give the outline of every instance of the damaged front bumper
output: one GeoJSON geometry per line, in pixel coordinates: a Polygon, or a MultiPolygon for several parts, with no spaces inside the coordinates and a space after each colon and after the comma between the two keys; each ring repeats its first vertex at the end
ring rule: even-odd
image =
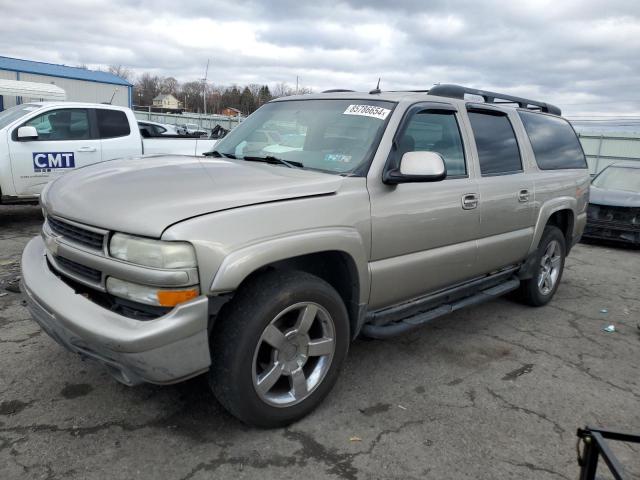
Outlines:
{"type": "Polygon", "coordinates": [[[77,293],[50,270],[46,259],[44,242],[39,236],[28,242],[22,257],[22,289],[32,316],[49,335],[68,350],[96,360],[105,366],[116,379],[129,386],[145,382],[160,384],[176,383],[206,371],[211,364],[208,337],[208,298],[204,296],[179,305],[161,318],[144,321],[131,319],[108,310],[77,293]]]}
{"type": "Polygon", "coordinates": [[[637,246],[640,246],[640,225],[635,225],[629,224],[628,226],[623,224],[603,221],[589,219],[583,237],[588,238],[620,242],[637,246]]]}

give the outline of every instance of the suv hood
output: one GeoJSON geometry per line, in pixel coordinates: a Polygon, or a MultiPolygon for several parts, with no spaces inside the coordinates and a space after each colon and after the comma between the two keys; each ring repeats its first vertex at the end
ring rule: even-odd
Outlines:
{"type": "Polygon", "coordinates": [[[177,156],[145,156],[109,161],[79,169],[60,177],[43,192],[42,203],[48,213],[104,229],[159,238],[168,226],[191,217],[228,209],[268,202],[335,193],[343,180],[342,176],[249,161],[177,156]]]}

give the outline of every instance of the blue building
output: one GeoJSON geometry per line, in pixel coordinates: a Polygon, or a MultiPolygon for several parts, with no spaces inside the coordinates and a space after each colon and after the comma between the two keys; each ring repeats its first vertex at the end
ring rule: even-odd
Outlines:
{"type": "MultiPolygon", "coordinates": [[[[8,80],[40,83],[45,84],[53,84],[65,90],[67,101],[72,101],[98,103],[109,102],[115,105],[131,107],[132,103],[132,84],[117,76],[107,72],[96,71],[75,67],[0,56],[0,80],[8,80]]],[[[28,99],[14,96],[0,95],[0,111],[19,103],[40,100],[37,98],[28,99]]]]}

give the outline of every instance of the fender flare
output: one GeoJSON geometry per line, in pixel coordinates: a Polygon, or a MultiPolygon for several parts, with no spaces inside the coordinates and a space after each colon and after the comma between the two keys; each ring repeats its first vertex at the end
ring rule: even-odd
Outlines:
{"type": "Polygon", "coordinates": [[[275,262],[307,254],[320,253],[324,251],[339,251],[348,255],[353,261],[357,270],[359,286],[359,304],[367,303],[370,290],[370,282],[366,249],[361,236],[356,229],[344,227],[306,231],[262,241],[237,249],[226,256],[217,271],[212,281],[210,289],[210,294],[219,294],[235,291],[238,287],[250,274],[263,267],[275,262]]]}
{"type": "Polygon", "coordinates": [[[575,225],[576,217],[575,213],[577,209],[577,201],[575,197],[563,196],[549,200],[542,205],[539,211],[529,252],[531,255],[537,248],[543,233],[546,224],[553,214],[561,210],[570,210],[573,214],[573,225],[569,226],[572,236],[575,225]]]}

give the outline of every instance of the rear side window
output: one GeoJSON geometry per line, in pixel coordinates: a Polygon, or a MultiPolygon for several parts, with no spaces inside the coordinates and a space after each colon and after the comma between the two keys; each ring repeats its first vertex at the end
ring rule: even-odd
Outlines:
{"type": "Polygon", "coordinates": [[[478,111],[469,111],[468,113],[475,139],[478,152],[481,171],[481,175],[497,175],[522,172],[522,164],[519,150],[514,131],[507,116],[500,112],[478,111]]]}
{"type": "Polygon", "coordinates": [[[549,115],[522,111],[518,111],[530,141],[538,167],[545,170],[562,169],[587,168],[586,160],[578,138],[573,129],[568,122],[561,118],[549,115]]]}
{"type": "Polygon", "coordinates": [[[97,109],[96,112],[97,116],[99,136],[104,139],[117,137],[128,136],[130,133],[129,121],[126,115],[123,111],[115,110],[97,109]]]}

